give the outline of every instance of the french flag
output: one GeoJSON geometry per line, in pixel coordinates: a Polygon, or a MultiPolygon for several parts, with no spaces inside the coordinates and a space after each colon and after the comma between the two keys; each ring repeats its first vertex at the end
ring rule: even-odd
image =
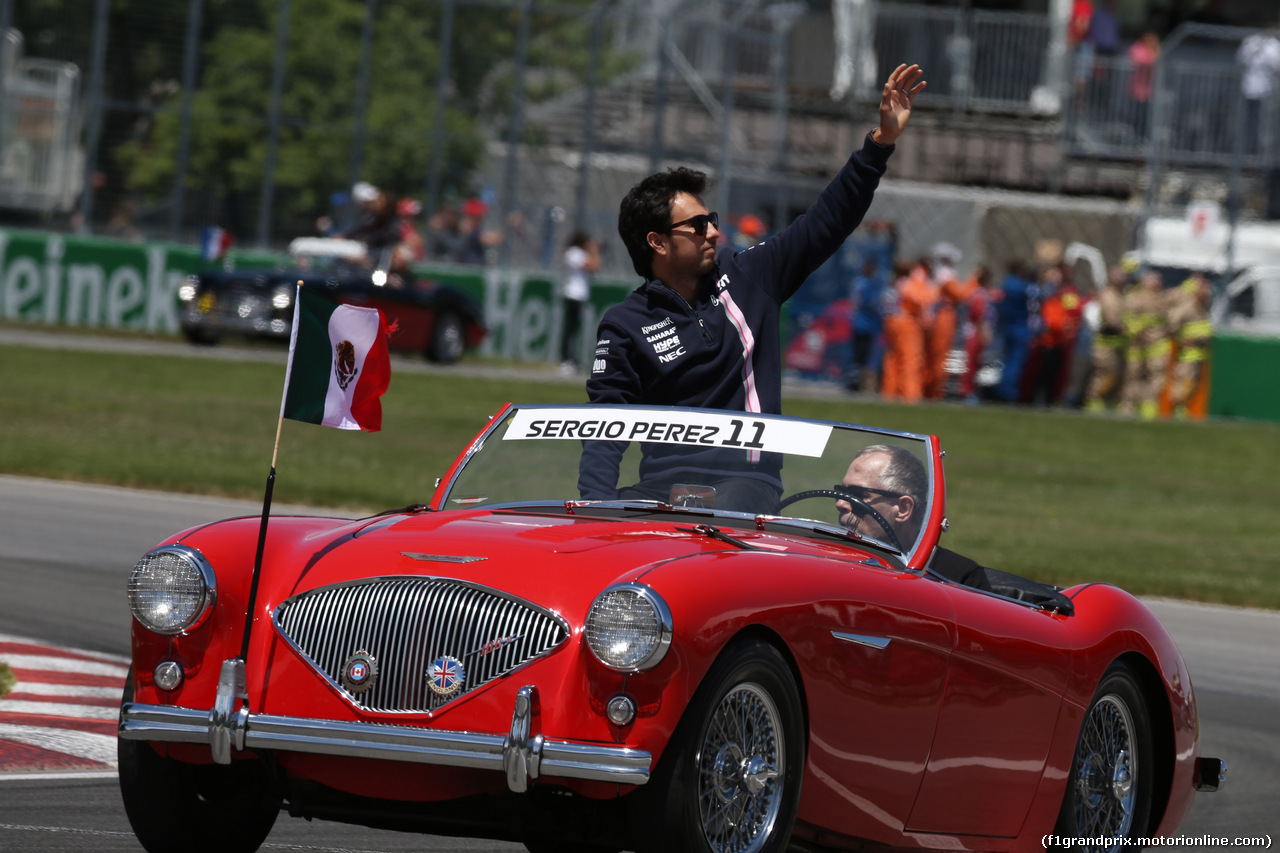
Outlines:
{"type": "Polygon", "coordinates": [[[232,235],[223,228],[215,226],[209,226],[202,229],[201,236],[201,259],[207,262],[217,261],[225,255],[233,241],[232,235]]]}

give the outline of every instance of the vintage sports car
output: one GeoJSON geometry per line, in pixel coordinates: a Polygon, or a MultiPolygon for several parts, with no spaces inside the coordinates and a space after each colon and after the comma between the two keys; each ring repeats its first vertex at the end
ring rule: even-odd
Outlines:
{"type": "Polygon", "coordinates": [[[322,290],[337,302],[381,309],[396,330],[389,340],[391,350],[420,354],[434,362],[449,364],[457,361],[468,347],[479,346],[487,333],[482,307],[470,296],[457,288],[363,265],[364,244],[350,240],[327,238],[299,238],[289,245],[293,265],[282,269],[209,270],[190,275],[178,291],[180,328],[191,343],[210,345],[228,337],[289,340],[296,283],[322,290]]]}
{"type": "Polygon", "coordinates": [[[1094,840],[1087,850],[1176,831],[1197,791],[1217,788],[1222,763],[1199,754],[1197,708],[1188,672],[1172,640],[1144,605],[1117,587],[1093,581],[1061,590],[988,569],[989,591],[970,588],[935,573],[946,528],[942,451],[937,437],[746,413],[668,408],[506,405],[437,481],[431,500],[362,519],[291,516],[229,519],[179,532],[143,556],[131,574],[132,666],[119,721],[119,779],[129,820],[147,851],[250,851],[262,844],[279,813],[440,834],[519,840],[532,851],[782,851],[792,838],[817,846],[1035,852],[1049,833],[1094,840]],[[871,484],[851,461],[892,451],[910,476],[871,484]],[[914,528],[901,515],[909,496],[917,514],[914,528]]]}

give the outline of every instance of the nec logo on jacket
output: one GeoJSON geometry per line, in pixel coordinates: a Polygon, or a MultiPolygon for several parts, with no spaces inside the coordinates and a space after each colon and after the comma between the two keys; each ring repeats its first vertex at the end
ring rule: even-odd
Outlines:
{"type": "Polygon", "coordinates": [[[659,361],[662,363],[669,363],[686,354],[686,351],[683,346],[679,346],[679,342],[678,339],[673,342],[678,346],[676,350],[667,354],[663,354],[659,355],[659,361]]]}

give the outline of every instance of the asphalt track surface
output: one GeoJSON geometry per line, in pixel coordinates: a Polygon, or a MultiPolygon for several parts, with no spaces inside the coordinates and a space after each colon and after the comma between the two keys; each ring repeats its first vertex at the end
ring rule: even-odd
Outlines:
{"type": "MultiPolygon", "coordinates": [[[[52,645],[123,657],[128,653],[129,618],[123,585],[134,562],[154,543],[173,531],[201,521],[261,512],[257,504],[0,475],[0,634],[32,638],[52,645]]],[[[1277,837],[1280,821],[1274,810],[1280,782],[1280,613],[1155,600],[1148,603],[1174,635],[1188,661],[1200,703],[1203,752],[1225,758],[1230,766],[1227,784],[1216,794],[1199,796],[1182,832],[1187,837],[1277,837]]],[[[0,850],[138,850],[120,805],[114,775],[107,771],[94,774],[40,773],[0,775],[0,850]]],[[[266,849],[369,851],[521,851],[519,845],[454,839],[434,839],[281,817],[266,849]]],[[[1231,845],[1192,844],[1189,850],[1228,849],[1231,845]]]]}
{"type": "MultiPolygon", "coordinates": [[[[128,653],[129,617],[124,589],[128,573],[140,555],[161,538],[191,524],[236,515],[259,515],[259,504],[14,477],[0,476],[0,634],[122,659],[128,653]]],[[[1225,758],[1231,770],[1220,793],[1200,795],[1172,847],[1190,850],[1240,850],[1234,839],[1257,840],[1250,846],[1268,849],[1280,837],[1280,678],[1280,613],[1151,599],[1148,604],[1170,630],[1186,658],[1199,698],[1202,753],[1225,758]]],[[[110,771],[0,773],[0,851],[140,851],[121,807],[114,773],[110,771]]],[[[263,850],[374,851],[521,851],[521,845],[463,839],[432,838],[319,822],[311,823],[282,816],[263,850]]],[[[67,347],[67,337],[0,329],[0,342],[67,347]]],[[[168,342],[106,340],[107,348],[169,350],[168,342]]],[[[232,357],[279,359],[279,354],[248,351],[232,357]]],[[[291,507],[275,506],[272,512],[287,513],[291,507]]]]}

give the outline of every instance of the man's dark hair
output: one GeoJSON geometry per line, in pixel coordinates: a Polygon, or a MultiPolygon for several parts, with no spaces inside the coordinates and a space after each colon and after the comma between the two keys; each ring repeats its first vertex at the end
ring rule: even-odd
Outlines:
{"type": "Polygon", "coordinates": [[[701,197],[708,184],[706,173],[684,167],[678,167],[650,175],[632,188],[621,202],[618,220],[618,231],[632,261],[635,271],[647,280],[652,279],[652,250],[647,242],[647,235],[651,232],[665,233],[671,226],[671,205],[676,194],[682,192],[701,197]]]}

